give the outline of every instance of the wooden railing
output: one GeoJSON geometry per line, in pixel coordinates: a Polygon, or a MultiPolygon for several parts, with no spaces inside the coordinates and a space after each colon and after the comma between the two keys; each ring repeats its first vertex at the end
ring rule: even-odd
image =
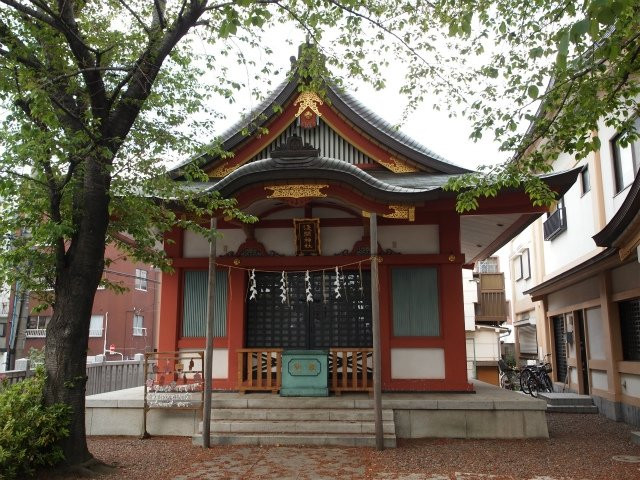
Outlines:
{"type": "Polygon", "coordinates": [[[282,349],[237,349],[238,361],[238,377],[237,381],[239,393],[243,393],[247,391],[270,391],[276,394],[281,386],[281,360],[282,349]]]}
{"type": "Polygon", "coordinates": [[[332,348],[329,354],[329,368],[331,383],[329,389],[339,395],[345,391],[373,391],[373,349],[369,348],[332,348]]]}
{"type": "MultiPolygon", "coordinates": [[[[328,358],[329,364],[329,389],[339,395],[346,391],[364,391],[371,392],[373,388],[373,348],[336,348],[330,350],[328,358]]],[[[281,382],[282,349],[241,349],[237,350],[238,360],[238,368],[237,387],[240,394],[249,391],[269,391],[276,393],[281,389],[281,382]]]]}

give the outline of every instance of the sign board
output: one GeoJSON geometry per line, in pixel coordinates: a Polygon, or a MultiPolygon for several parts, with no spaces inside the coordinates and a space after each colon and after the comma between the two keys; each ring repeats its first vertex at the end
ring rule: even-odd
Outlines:
{"type": "Polygon", "coordinates": [[[320,228],[320,221],[317,217],[311,219],[293,219],[294,225],[294,233],[296,249],[296,255],[321,255],[320,228]]]}

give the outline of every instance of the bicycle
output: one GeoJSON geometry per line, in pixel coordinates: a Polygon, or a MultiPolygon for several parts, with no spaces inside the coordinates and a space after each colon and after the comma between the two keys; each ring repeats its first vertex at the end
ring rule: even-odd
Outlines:
{"type": "MultiPolygon", "coordinates": [[[[525,393],[529,394],[533,397],[537,397],[539,392],[553,392],[553,384],[549,375],[552,370],[551,362],[544,361],[536,365],[531,365],[524,368],[521,374],[520,379],[521,390],[525,393]]],[[[544,356],[545,359],[552,354],[548,354],[544,356]]]]}
{"type": "Polygon", "coordinates": [[[512,390],[516,390],[516,388],[520,383],[520,375],[521,373],[519,369],[511,367],[502,359],[498,359],[499,375],[499,379],[500,387],[505,389],[512,390]]]}

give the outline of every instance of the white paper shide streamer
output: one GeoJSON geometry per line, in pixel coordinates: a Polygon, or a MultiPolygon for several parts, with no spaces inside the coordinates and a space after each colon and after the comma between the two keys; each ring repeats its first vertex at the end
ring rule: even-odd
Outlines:
{"type": "Polygon", "coordinates": [[[313,302],[313,296],[311,290],[310,273],[308,269],[305,273],[305,277],[306,295],[306,300],[309,304],[309,302],[313,302]]]}
{"type": "Polygon", "coordinates": [[[282,271],[281,282],[281,300],[283,304],[287,303],[288,299],[287,284],[286,275],[284,271],[282,271]]]}
{"type": "Polygon", "coordinates": [[[257,287],[255,275],[255,269],[252,269],[250,275],[249,282],[250,300],[255,300],[257,295],[257,287]]]}
{"type": "Polygon", "coordinates": [[[336,278],[334,282],[334,287],[335,297],[336,299],[341,298],[340,289],[340,275],[338,266],[336,266],[335,269],[336,278]]]}

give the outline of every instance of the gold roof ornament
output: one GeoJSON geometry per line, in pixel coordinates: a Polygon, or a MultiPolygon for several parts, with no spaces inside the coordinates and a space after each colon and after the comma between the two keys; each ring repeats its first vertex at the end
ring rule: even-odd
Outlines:
{"type": "Polygon", "coordinates": [[[320,190],[329,186],[326,184],[288,184],[284,185],[278,185],[264,186],[265,190],[270,190],[273,192],[266,198],[292,198],[296,199],[300,198],[327,197],[327,195],[320,190]]]}
{"type": "MultiPolygon", "coordinates": [[[[398,219],[404,219],[414,223],[415,219],[415,206],[397,205],[389,205],[388,208],[394,211],[388,214],[384,214],[381,216],[385,218],[398,219]]],[[[362,211],[362,215],[367,218],[370,217],[370,213],[367,211],[362,211]]]]}
{"type": "Polygon", "coordinates": [[[323,105],[323,102],[316,93],[308,91],[302,92],[294,102],[294,105],[299,105],[298,111],[295,116],[298,117],[307,109],[309,109],[315,113],[318,117],[322,116],[318,108],[319,105],[323,105]]]}
{"type": "Polygon", "coordinates": [[[395,173],[409,173],[416,172],[420,171],[416,168],[394,157],[390,157],[388,162],[381,161],[381,163],[390,170],[395,173]]]}

